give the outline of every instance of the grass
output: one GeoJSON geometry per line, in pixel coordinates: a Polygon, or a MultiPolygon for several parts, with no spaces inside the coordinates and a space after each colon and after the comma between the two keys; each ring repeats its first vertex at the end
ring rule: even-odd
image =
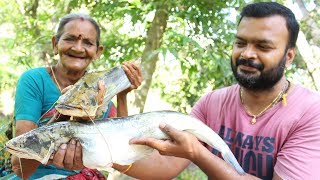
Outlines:
{"type": "Polygon", "coordinates": [[[203,180],[208,179],[208,178],[205,173],[195,165],[194,164],[190,164],[176,179],[177,180],[203,180]]]}
{"type": "MultiPolygon", "coordinates": [[[[194,164],[190,164],[179,176],[174,179],[175,180],[204,180],[208,179],[206,175],[195,165],[194,164]]],[[[121,174],[116,171],[112,176],[111,180],[135,180],[135,178],[132,178],[123,174],[121,174]]],[[[108,174],[107,172],[106,172],[102,172],[107,178],[108,174]]]]}

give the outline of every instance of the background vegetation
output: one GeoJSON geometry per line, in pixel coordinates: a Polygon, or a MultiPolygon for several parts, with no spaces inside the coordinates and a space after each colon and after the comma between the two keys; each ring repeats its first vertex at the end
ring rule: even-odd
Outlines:
{"type": "MultiPolygon", "coordinates": [[[[51,65],[57,62],[51,47],[51,38],[54,34],[60,18],[64,15],[71,12],[84,12],[94,17],[100,23],[102,30],[101,43],[105,48],[104,55],[89,68],[94,69],[103,69],[118,65],[125,61],[141,58],[144,80],[142,87],[130,98],[130,113],[137,113],[152,110],[166,108],[188,113],[190,109],[201,95],[214,89],[229,85],[235,82],[229,66],[231,47],[237,24],[237,18],[240,11],[243,6],[254,1],[225,0],[221,1],[203,0],[85,0],[0,0],[0,8],[0,121],[8,121],[12,119],[13,100],[18,77],[26,70],[34,67],[51,65]]],[[[285,0],[280,2],[295,11],[301,25],[301,30],[298,42],[298,55],[294,63],[286,73],[290,80],[316,90],[320,89],[319,70],[319,46],[320,39],[319,0],[285,0]]]]}

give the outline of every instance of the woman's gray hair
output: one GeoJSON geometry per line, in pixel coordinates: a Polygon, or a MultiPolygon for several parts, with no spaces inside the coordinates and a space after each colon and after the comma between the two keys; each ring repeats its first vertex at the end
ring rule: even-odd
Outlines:
{"type": "Polygon", "coordinates": [[[100,35],[100,28],[98,24],[93,18],[86,14],[80,13],[71,13],[62,17],[59,23],[59,24],[56,35],[55,34],[56,40],[57,41],[59,41],[60,38],[63,33],[65,25],[69,22],[73,20],[82,19],[80,20],[85,20],[91,22],[94,27],[95,27],[97,35],[96,36],[96,41],[97,47],[99,47],[100,35]]]}

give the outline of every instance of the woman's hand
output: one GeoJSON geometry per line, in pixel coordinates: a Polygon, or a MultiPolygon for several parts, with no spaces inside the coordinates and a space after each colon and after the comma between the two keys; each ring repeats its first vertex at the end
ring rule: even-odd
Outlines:
{"type": "Polygon", "coordinates": [[[119,96],[124,95],[125,95],[129,92],[133,90],[138,88],[141,84],[143,79],[142,76],[141,67],[134,62],[123,62],[122,65],[122,67],[126,74],[128,78],[132,85],[130,87],[123,91],[118,94],[119,96]]]}
{"type": "Polygon", "coordinates": [[[63,168],[71,170],[80,170],[84,168],[84,166],[82,160],[82,148],[79,142],[74,139],[73,139],[67,144],[62,144],[54,154],[52,154],[47,164],[52,164],[56,166],[58,168],[63,168]]]}
{"type": "Polygon", "coordinates": [[[174,128],[169,125],[161,123],[159,127],[165,133],[172,139],[170,140],[160,140],[152,138],[134,138],[130,140],[130,144],[137,144],[146,145],[158,150],[161,155],[174,156],[188,159],[192,161],[198,156],[199,151],[199,147],[203,148],[202,145],[195,136],[187,132],[180,131],[174,128]]]}
{"type": "Polygon", "coordinates": [[[119,117],[128,115],[127,100],[127,93],[128,93],[134,89],[137,89],[141,84],[143,79],[141,69],[139,65],[135,64],[135,62],[124,62],[122,65],[122,67],[126,74],[128,78],[132,85],[128,88],[121,92],[117,94],[117,116],[119,117]]]}

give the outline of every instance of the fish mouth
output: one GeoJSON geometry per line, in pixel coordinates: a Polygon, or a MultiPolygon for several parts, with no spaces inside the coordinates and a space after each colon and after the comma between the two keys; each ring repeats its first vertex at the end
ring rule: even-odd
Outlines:
{"type": "Polygon", "coordinates": [[[6,146],[5,149],[11,154],[20,158],[27,159],[34,159],[40,162],[41,162],[41,158],[40,158],[37,156],[36,156],[33,154],[27,151],[22,151],[6,146]]]}
{"type": "Polygon", "coordinates": [[[89,110],[85,110],[84,107],[77,107],[68,105],[60,104],[59,104],[55,106],[55,109],[60,113],[64,115],[71,116],[81,117],[88,116],[94,116],[90,114],[94,114],[89,110]]]}
{"type": "Polygon", "coordinates": [[[12,148],[8,146],[7,146],[4,148],[12,154],[15,153],[23,153],[23,152],[18,150],[14,148],[12,148]]]}
{"type": "Polygon", "coordinates": [[[57,108],[61,109],[74,110],[82,110],[82,108],[68,105],[61,104],[57,104],[55,107],[57,110],[57,108]]]}

